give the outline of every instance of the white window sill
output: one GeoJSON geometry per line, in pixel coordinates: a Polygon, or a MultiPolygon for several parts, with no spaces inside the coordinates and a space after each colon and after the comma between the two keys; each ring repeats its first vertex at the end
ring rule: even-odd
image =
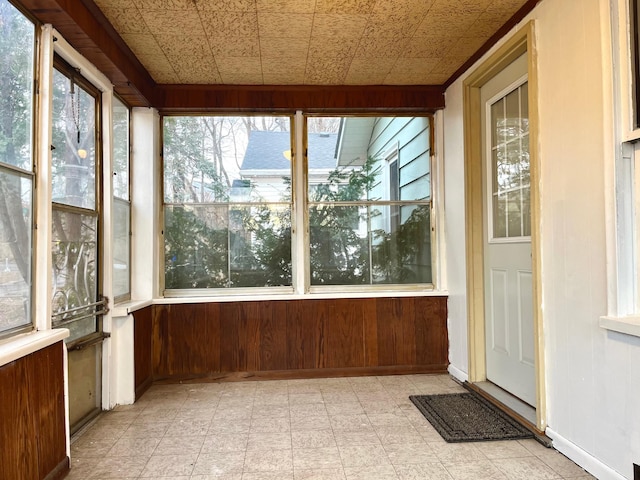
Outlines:
{"type": "Polygon", "coordinates": [[[112,309],[112,317],[125,317],[134,312],[141,309],[151,305],[154,303],[152,300],[129,300],[116,304],[112,309]]]}
{"type": "Polygon", "coordinates": [[[69,336],[69,329],[52,329],[54,330],[38,331],[17,335],[6,340],[0,346],[0,366],[2,366],[63,340],[69,336]]]}
{"type": "Polygon", "coordinates": [[[256,301],[287,300],[337,299],[350,298],[374,298],[397,297],[435,297],[448,296],[448,292],[441,290],[437,291],[433,290],[421,290],[409,291],[405,290],[365,291],[352,292],[344,291],[327,291],[321,292],[315,292],[304,294],[281,293],[245,295],[195,296],[169,296],[153,299],[153,305],[172,304],[203,303],[256,301]]]}
{"type": "Polygon", "coordinates": [[[600,317],[599,324],[602,328],[612,331],[640,337],[640,315],[631,315],[623,317],[607,316],[600,317]]]}

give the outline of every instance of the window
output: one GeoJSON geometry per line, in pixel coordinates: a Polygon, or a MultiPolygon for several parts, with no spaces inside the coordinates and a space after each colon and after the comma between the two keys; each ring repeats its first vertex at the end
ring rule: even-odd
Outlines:
{"type": "Polygon", "coordinates": [[[0,0],[0,93],[0,177],[0,337],[32,327],[33,225],[33,130],[35,34],[35,25],[6,0],[0,0]]]}
{"type": "Polygon", "coordinates": [[[422,285],[432,283],[431,254],[431,117],[350,117],[300,116],[302,128],[291,131],[291,118],[274,116],[236,117],[168,116],[163,119],[165,291],[171,294],[186,290],[249,287],[280,287],[298,291],[322,289],[329,286],[422,285]],[[306,145],[306,159],[295,153],[293,145],[306,145]],[[295,219],[306,228],[294,229],[295,219]]]}
{"type": "Polygon", "coordinates": [[[112,238],[113,246],[113,263],[112,267],[113,283],[113,294],[116,301],[130,299],[130,215],[131,210],[129,181],[130,163],[130,109],[118,99],[114,97],[113,102],[113,163],[112,167],[113,179],[113,234],[112,238]]]}
{"type": "Polygon", "coordinates": [[[53,290],[52,309],[53,325],[68,328],[71,334],[67,341],[71,343],[99,333],[101,328],[99,315],[105,302],[100,291],[100,241],[99,182],[100,148],[98,140],[99,123],[98,116],[100,101],[99,92],[60,58],[56,57],[53,78],[52,176],[52,260],[53,290]]]}
{"type": "Polygon", "coordinates": [[[325,285],[426,284],[432,283],[431,261],[430,117],[309,117],[308,122],[308,179],[314,178],[315,187],[309,190],[308,200],[310,287],[325,285]],[[320,173],[324,172],[325,178],[317,184],[320,173]]]}
{"type": "Polygon", "coordinates": [[[291,231],[292,186],[291,173],[291,118],[284,116],[245,117],[217,116],[166,116],[163,120],[165,289],[235,288],[244,287],[288,287],[292,286],[291,231]]]}

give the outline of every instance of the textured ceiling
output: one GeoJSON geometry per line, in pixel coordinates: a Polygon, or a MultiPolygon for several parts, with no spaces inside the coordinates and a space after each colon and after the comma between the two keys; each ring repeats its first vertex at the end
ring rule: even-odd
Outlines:
{"type": "Polygon", "coordinates": [[[94,0],[99,7],[157,83],[166,84],[290,85],[438,85],[444,82],[524,4],[527,0],[94,0]]]}

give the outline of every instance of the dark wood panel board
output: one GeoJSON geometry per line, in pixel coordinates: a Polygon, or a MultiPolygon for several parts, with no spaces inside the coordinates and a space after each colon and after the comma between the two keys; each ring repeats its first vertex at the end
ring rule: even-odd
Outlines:
{"type": "Polygon", "coordinates": [[[151,330],[153,379],[157,381],[170,379],[221,378],[236,374],[264,376],[271,372],[280,377],[292,371],[307,376],[315,372],[366,371],[402,369],[413,371],[420,369],[431,372],[446,370],[448,349],[446,326],[446,297],[398,297],[393,298],[325,299],[284,300],[158,305],[154,306],[153,323],[151,330]]]}

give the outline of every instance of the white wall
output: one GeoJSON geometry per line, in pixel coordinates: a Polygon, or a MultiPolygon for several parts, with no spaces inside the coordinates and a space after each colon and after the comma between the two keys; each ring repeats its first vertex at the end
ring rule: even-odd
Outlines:
{"type": "MultiPolygon", "coordinates": [[[[542,296],[546,371],[548,435],[553,436],[556,447],[601,478],[632,478],[632,463],[640,462],[640,338],[606,331],[598,326],[599,317],[607,314],[607,263],[606,259],[605,190],[614,159],[614,146],[609,140],[613,126],[611,80],[613,74],[607,50],[610,44],[608,0],[543,0],[525,21],[535,18],[539,75],[540,161],[542,296]]],[[[461,374],[468,372],[464,252],[464,209],[462,78],[447,88],[444,114],[447,264],[450,294],[449,315],[451,372],[461,374]]]]}

